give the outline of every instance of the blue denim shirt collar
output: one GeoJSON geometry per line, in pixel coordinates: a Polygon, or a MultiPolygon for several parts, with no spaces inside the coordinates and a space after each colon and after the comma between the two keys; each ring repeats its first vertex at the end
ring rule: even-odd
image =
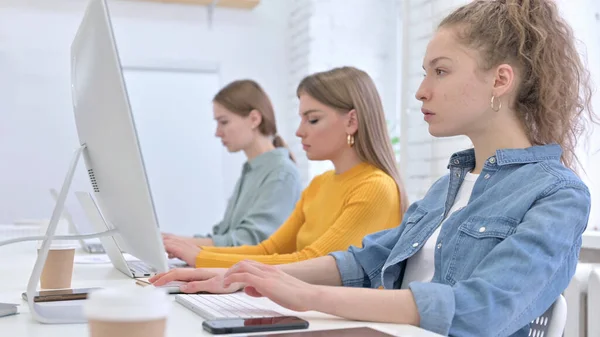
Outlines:
{"type": "MultiPolygon", "coordinates": [[[[523,149],[501,149],[496,151],[495,159],[494,157],[488,158],[487,162],[491,164],[496,164],[500,166],[511,164],[524,164],[552,160],[560,160],[562,153],[561,147],[557,144],[549,144],[547,145],[534,146],[523,149]]],[[[455,167],[462,168],[474,168],[476,163],[475,152],[473,148],[455,153],[450,158],[447,168],[455,167]]]]}

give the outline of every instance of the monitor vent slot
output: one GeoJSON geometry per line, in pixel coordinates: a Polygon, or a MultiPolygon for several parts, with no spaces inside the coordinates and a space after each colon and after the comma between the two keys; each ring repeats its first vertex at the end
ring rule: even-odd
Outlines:
{"type": "Polygon", "coordinates": [[[92,186],[94,190],[94,192],[99,193],[100,191],[98,187],[98,186],[93,169],[88,169],[88,173],[92,186]]]}

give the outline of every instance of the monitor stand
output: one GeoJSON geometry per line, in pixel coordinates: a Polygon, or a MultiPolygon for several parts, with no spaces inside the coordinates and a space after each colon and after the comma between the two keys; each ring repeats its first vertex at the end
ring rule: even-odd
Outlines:
{"type": "MultiPolygon", "coordinates": [[[[86,323],[87,321],[83,314],[83,306],[84,300],[66,301],[39,303],[34,302],[35,295],[48,254],[51,243],[55,236],[55,232],[63,211],[67,195],[74,177],[75,171],[82,154],[87,149],[84,143],[75,151],[59,194],[44,238],[27,285],[27,301],[29,309],[33,319],[41,323],[52,324],[86,323]]],[[[112,236],[114,231],[100,232],[98,236],[112,236]]]]}

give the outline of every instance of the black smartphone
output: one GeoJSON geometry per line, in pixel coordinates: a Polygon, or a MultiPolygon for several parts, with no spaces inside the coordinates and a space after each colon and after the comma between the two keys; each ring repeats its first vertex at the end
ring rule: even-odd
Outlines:
{"type": "MultiPolygon", "coordinates": [[[[34,302],[47,302],[58,301],[75,300],[86,299],[89,292],[101,288],[81,288],[77,289],[67,289],[47,290],[43,290],[35,293],[34,302]]],[[[27,301],[27,292],[23,292],[22,295],[23,300],[27,301]]]]}
{"type": "Polygon", "coordinates": [[[283,316],[279,317],[247,318],[232,318],[209,320],[203,322],[203,328],[207,331],[213,334],[222,334],[237,333],[270,331],[289,330],[305,329],[309,327],[309,322],[294,316],[283,316]]]}

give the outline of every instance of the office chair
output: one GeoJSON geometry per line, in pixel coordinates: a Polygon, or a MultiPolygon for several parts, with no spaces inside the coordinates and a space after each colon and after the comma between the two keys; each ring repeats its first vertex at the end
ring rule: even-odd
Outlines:
{"type": "Polygon", "coordinates": [[[529,335],[531,337],[561,337],[563,334],[566,322],[567,312],[567,303],[562,294],[559,297],[546,312],[537,318],[531,323],[529,335]]]}

